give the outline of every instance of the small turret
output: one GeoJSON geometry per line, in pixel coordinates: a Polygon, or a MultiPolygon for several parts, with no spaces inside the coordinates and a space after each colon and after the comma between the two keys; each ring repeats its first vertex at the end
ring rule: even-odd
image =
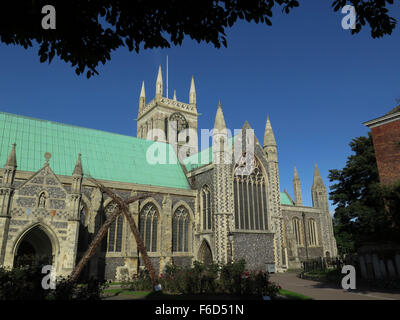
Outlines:
{"type": "Polygon", "coordinates": [[[158,73],[156,83],[156,98],[157,100],[162,98],[163,92],[163,82],[162,75],[161,66],[160,64],[158,71],[158,73]]]}
{"type": "Polygon", "coordinates": [[[329,206],[328,202],[327,191],[322,179],[321,175],[317,166],[315,163],[314,178],[313,177],[312,193],[313,207],[315,207],[323,209],[329,212],[329,206]]]}
{"type": "Polygon", "coordinates": [[[5,165],[4,168],[3,184],[4,185],[12,185],[14,181],[15,172],[17,167],[16,152],[16,143],[12,144],[12,149],[8,157],[5,165]]]}
{"type": "Polygon", "coordinates": [[[294,167],[294,173],[293,184],[294,192],[295,204],[301,206],[302,206],[302,200],[301,185],[299,176],[297,171],[296,164],[294,167]]]}
{"type": "Polygon", "coordinates": [[[83,172],[81,160],[81,155],[79,152],[78,157],[72,176],[73,180],[72,185],[72,189],[70,190],[74,193],[79,193],[81,192],[81,188],[83,176],[83,172]]]}
{"type": "Polygon", "coordinates": [[[267,160],[270,161],[276,162],[278,161],[277,156],[277,146],[275,138],[270,121],[268,115],[265,128],[264,139],[264,151],[267,157],[267,160]]]}
{"type": "Polygon", "coordinates": [[[220,164],[224,163],[224,160],[227,155],[225,153],[226,145],[228,140],[227,137],[227,132],[226,125],[221,105],[220,101],[219,101],[216,115],[215,119],[213,135],[213,163],[220,164]]]}
{"type": "Polygon", "coordinates": [[[189,97],[189,102],[190,104],[194,104],[195,106],[196,102],[196,92],[195,88],[194,77],[192,76],[191,84],[190,88],[189,97]]]}
{"type": "Polygon", "coordinates": [[[143,110],[146,104],[145,87],[144,81],[143,80],[140,94],[139,103],[139,113],[143,110]]]}

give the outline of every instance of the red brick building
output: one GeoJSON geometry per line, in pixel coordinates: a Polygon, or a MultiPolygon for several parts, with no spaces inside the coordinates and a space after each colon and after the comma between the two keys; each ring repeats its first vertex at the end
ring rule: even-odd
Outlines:
{"type": "Polygon", "coordinates": [[[371,130],[380,179],[381,183],[388,185],[400,180],[400,105],[399,105],[384,116],[366,122],[363,124],[371,129],[371,130]]]}

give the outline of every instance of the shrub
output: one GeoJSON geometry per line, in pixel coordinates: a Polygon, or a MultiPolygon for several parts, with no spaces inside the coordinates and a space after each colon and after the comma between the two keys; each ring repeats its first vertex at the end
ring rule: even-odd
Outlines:
{"type": "Polygon", "coordinates": [[[84,283],[79,284],[75,282],[71,282],[66,278],[58,278],[56,282],[56,288],[45,290],[42,286],[42,281],[45,274],[43,274],[41,268],[37,266],[25,266],[11,269],[0,268],[0,300],[97,300],[101,299],[101,294],[106,286],[105,282],[92,279],[84,283]]]}
{"type": "Polygon", "coordinates": [[[214,264],[206,265],[196,261],[192,267],[179,267],[172,265],[167,265],[164,273],[160,275],[160,282],[164,291],[171,293],[192,294],[213,294],[217,293],[224,294],[231,294],[241,296],[267,295],[275,298],[280,288],[277,284],[269,282],[269,274],[263,271],[251,272],[245,269],[245,261],[241,260],[236,262],[225,265],[214,264]]]}

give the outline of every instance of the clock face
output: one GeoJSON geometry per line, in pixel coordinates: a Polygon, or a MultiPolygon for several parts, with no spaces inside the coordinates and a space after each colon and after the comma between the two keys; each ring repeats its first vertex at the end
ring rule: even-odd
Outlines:
{"type": "Polygon", "coordinates": [[[188,128],[188,124],[185,118],[181,113],[177,112],[175,113],[174,113],[170,116],[169,121],[172,128],[172,129],[178,133],[183,130],[187,128],[188,128]]]}

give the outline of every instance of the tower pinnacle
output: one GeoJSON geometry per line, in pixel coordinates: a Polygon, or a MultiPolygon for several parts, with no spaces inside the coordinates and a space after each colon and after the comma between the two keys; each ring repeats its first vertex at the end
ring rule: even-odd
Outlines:
{"type": "Polygon", "coordinates": [[[302,200],[301,185],[299,176],[297,171],[296,164],[294,167],[294,173],[293,184],[294,192],[295,204],[298,205],[302,205],[302,200]]]}
{"type": "Polygon", "coordinates": [[[16,143],[14,143],[12,147],[12,149],[9,155],[6,163],[5,166],[16,168],[17,167],[16,156],[16,143]]]}
{"type": "Polygon", "coordinates": [[[264,147],[271,146],[276,146],[276,142],[272,128],[269,118],[269,116],[267,116],[267,120],[265,128],[264,141],[264,147]]]}
{"type": "Polygon", "coordinates": [[[81,155],[79,152],[78,157],[73,173],[73,175],[76,175],[83,176],[83,171],[81,161],[81,155]]]}
{"type": "Polygon", "coordinates": [[[325,187],[321,176],[319,170],[316,163],[315,166],[313,182],[312,188],[321,187],[325,187]]]}
{"type": "Polygon", "coordinates": [[[145,106],[146,102],[145,91],[145,85],[143,80],[140,94],[139,103],[139,114],[142,111],[145,106]]]}
{"type": "Polygon", "coordinates": [[[161,98],[163,94],[163,84],[162,73],[161,66],[160,64],[158,71],[158,73],[156,83],[156,98],[161,98]]]}
{"type": "Polygon", "coordinates": [[[189,103],[192,104],[196,104],[196,92],[195,88],[194,77],[192,76],[191,84],[190,88],[189,99],[189,103]]]}
{"type": "Polygon", "coordinates": [[[221,131],[225,129],[226,129],[226,124],[225,122],[223,113],[220,101],[219,101],[215,120],[214,129],[218,129],[216,130],[221,131]]]}

